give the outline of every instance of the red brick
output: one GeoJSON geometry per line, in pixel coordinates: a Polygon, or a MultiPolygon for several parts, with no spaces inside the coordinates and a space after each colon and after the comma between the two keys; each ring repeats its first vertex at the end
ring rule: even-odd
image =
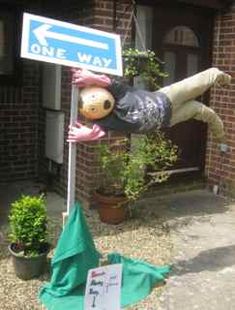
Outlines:
{"type": "MultiPolygon", "coordinates": [[[[208,184],[213,185],[222,182],[225,186],[223,188],[224,194],[228,194],[232,186],[226,186],[234,180],[235,156],[234,148],[235,150],[235,116],[234,112],[235,94],[234,83],[229,88],[224,90],[214,89],[211,93],[211,101],[210,105],[217,111],[222,118],[224,122],[227,139],[230,149],[228,153],[223,156],[221,164],[221,158],[218,149],[218,145],[214,143],[208,147],[206,159],[206,172],[208,180],[208,184]]],[[[220,32],[219,41],[215,41],[213,53],[213,65],[218,66],[222,70],[226,71],[234,76],[235,66],[235,54],[234,50],[235,42],[235,6],[234,6],[229,14],[221,15],[215,22],[215,32],[214,39],[218,40],[218,32],[220,32]]]]}

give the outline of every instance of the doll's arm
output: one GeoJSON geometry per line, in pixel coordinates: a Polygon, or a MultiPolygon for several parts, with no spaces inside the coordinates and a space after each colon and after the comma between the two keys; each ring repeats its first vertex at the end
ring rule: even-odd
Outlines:
{"type": "Polygon", "coordinates": [[[110,85],[111,83],[111,79],[107,76],[103,74],[101,75],[96,74],[88,70],[84,69],[73,69],[72,71],[73,73],[72,82],[79,87],[81,87],[81,88],[94,85],[95,86],[106,87],[110,85]]]}
{"type": "Polygon", "coordinates": [[[69,126],[68,140],[66,141],[71,142],[77,142],[90,141],[94,141],[99,139],[105,135],[105,133],[101,128],[100,126],[96,124],[91,128],[85,126],[78,122],[76,122],[75,126],[69,126]]]}

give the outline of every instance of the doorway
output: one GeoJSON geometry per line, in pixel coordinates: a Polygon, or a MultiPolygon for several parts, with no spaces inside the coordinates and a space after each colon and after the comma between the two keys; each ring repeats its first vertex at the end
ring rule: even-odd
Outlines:
{"type": "MultiPolygon", "coordinates": [[[[174,7],[160,5],[154,8],[152,45],[154,50],[160,59],[164,61],[164,70],[170,75],[162,81],[163,86],[168,85],[210,67],[211,59],[213,20],[213,14],[210,10],[188,6],[178,5],[174,7]]],[[[181,153],[180,158],[175,168],[181,171],[204,171],[205,155],[207,135],[207,126],[201,122],[194,120],[189,121],[184,122],[166,130],[166,134],[179,148],[181,153]]],[[[204,104],[208,104],[209,97],[207,93],[200,99],[204,104]]]]}

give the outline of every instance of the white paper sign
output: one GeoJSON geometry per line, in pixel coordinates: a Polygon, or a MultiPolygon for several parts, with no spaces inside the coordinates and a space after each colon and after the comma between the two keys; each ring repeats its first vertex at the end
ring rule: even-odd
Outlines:
{"type": "Polygon", "coordinates": [[[114,265],[109,265],[89,270],[87,278],[85,297],[84,304],[84,310],[121,310],[121,292],[122,270],[122,264],[112,264],[114,265]]]}

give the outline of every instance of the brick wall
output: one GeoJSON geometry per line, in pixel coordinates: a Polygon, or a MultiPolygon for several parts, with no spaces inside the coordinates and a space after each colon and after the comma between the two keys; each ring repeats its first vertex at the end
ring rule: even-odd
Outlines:
{"type": "Polygon", "coordinates": [[[20,82],[20,86],[1,86],[0,89],[0,170],[0,182],[4,182],[35,178],[38,172],[37,166],[38,156],[38,116],[39,104],[40,82],[39,67],[38,63],[29,61],[23,61],[23,67],[22,78],[20,82]]]}
{"type": "Polygon", "coordinates": [[[227,141],[229,148],[229,152],[223,155],[220,151],[217,144],[209,137],[206,162],[206,174],[209,186],[213,188],[214,185],[218,185],[220,189],[220,194],[223,195],[235,196],[235,118],[235,57],[235,4],[229,11],[228,13],[217,15],[215,22],[213,56],[213,65],[231,74],[233,78],[232,81],[232,85],[226,89],[214,88],[211,93],[211,107],[215,109],[224,121],[227,141]]]}

